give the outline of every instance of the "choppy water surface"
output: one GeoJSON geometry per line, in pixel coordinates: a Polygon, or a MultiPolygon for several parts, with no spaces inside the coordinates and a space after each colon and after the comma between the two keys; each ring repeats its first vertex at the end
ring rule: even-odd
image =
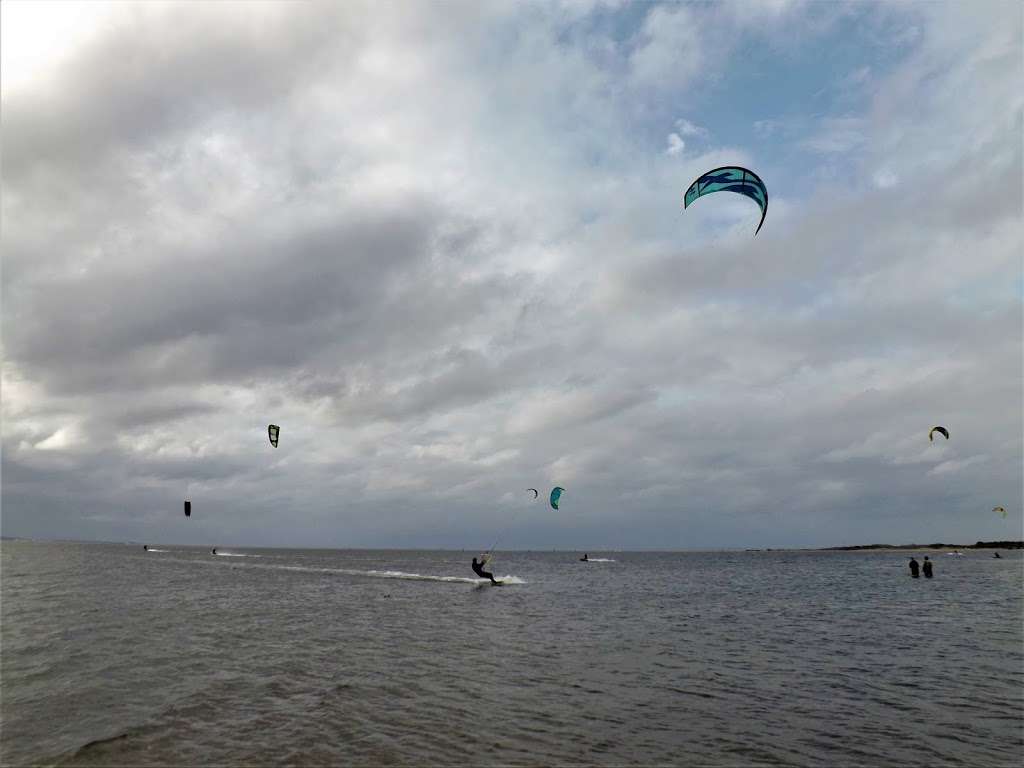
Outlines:
{"type": "Polygon", "coordinates": [[[516,582],[500,588],[477,586],[467,563],[474,553],[263,550],[232,550],[223,558],[201,549],[156,545],[167,551],[147,553],[139,546],[4,541],[0,549],[2,585],[2,759],[4,763],[121,764],[522,764],[833,765],[844,764],[1019,765],[1024,723],[1022,629],[1022,562],[1019,553],[969,552],[959,558],[935,555],[936,578],[911,580],[900,553],[808,552],[694,553],[600,553],[609,562],[579,563],[573,553],[501,553],[494,570],[516,582]]]}

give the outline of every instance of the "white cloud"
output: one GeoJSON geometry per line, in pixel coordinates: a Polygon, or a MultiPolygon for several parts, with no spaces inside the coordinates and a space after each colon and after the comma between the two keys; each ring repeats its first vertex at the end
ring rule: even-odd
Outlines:
{"type": "Polygon", "coordinates": [[[113,2],[93,2],[86,4],[73,0],[51,0],[45,4],[28,2],[7,2],[0,5],[0,71],[4,91],[17,90],[53,76],[55,70],[83,45],[96,37],[114,18],[120,4],[113,2]]]}
{"type": "Polygon", "coordinates": [[[951,460],[942,463],[929,470],[928,475],[938,475],[958,472],[966,468],[974,465],[986,463],[990,458],[986,455],[976,455],[960,460],[951,460]]]}
{"type": "Polygon", "coordinates": [[[880,189],[888,189],[898,184],[899,180],[898,176],[892,171],[886,168],[882,168],[875,172],[873,179],[875,186],[880,189]]]}
{"type": "Polygon", "coordinates": [[[699,73],[702,60],[701,33],[698,22],[686,6],[671,6],[654,6],[646,15],[636,48],[630,57],[631,72],[634,80],[638,85],[662,89],[667,87],[680,88],[699,73]]]}
{"type": "Polygon", "coordinates": [[[72,425],[60,428],[43,440],[35,444],[35,449],[45,451],[60,451],[69,449],[81,443],[81,437],[76,427],[72,425]]]}
{"type": "Polygon", "coordinates": [[[678,133],[682,136],[691,136],[705,138],[708,136],[708,131],[704,128],[684,118],[678,118],[675,123],[678,133]]]}
{"type": "Polygon", "coordinates": [[[827,118],[821,121],[820,129],[813,135],[804,140],[803,146],[815,152],[826,154],[838,154],[847,153],[864,145],[867,140],[864,119],[857,117],[843,117],[841,118],[827,118]]]}

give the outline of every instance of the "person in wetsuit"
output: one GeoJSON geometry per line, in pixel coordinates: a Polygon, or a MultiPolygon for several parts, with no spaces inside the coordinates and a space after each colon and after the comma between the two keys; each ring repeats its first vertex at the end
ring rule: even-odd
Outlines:
{"type": "Polygon", "coordinates": [[[472,560],[472,569],[480,578],[488,578],[494,584],[499,583],[494,579],[493,574],[483,570],[484,561],[478,562],[475,556],[472,560]]]}
{"type": "Polygon", "coordinates": [[[215,555],[217,554],[217,552],[216,548],[213,548],[212,550],[212,554],[215,555]]]}
{"type": "Polygon", "coordinates": [[[144,545],[143,547],[144,551],[148,551],[148,545],[144,545]]]}
{"type": "Polygon", "coordinates": [[[909,564],[910,571],[913,578],[919,578],[919,565],[915,558],[911,557],[909,564]]]}
{"type": "Polygon", "coordinates": [[[1001,558],[1001,555],[998,553],[1000,552],[995,552],[994,555],[995,558],[1001,558]]]}
{"type": "Polygon", "coordinates": [[[590,561],[589,560],[589,556],[586,552],[582,558],[579,559],[584,562],[590,561]]]}
{"type": "Polygon", "coordinates": [[[927,578],[933,578],[932,566],[933,567],[932,563],[926,555],[922,566],[924,576],[927,578]]]}

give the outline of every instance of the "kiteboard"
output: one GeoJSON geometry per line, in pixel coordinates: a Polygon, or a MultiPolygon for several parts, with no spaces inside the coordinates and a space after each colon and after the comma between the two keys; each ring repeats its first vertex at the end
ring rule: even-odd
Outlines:
{"type": "Polygon", "coordinates": [[[492,583],[488,581],[479,581],[474,584],[474,589],[482,589],[493,586],[504,586],[505,582],[500,581],[492,583]]]}

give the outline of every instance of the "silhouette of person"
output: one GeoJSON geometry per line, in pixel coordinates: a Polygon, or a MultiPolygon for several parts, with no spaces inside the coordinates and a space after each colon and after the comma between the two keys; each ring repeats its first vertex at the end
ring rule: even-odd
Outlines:
{"type": "Polygon", "coordinates": [[[472,560],[472,569],[476,574],[482,578],[488,578],[494,584],[498,583],[494,578],[492,573],[483,570],[484,561],[478,562],[475,556],[472,560]]]}

